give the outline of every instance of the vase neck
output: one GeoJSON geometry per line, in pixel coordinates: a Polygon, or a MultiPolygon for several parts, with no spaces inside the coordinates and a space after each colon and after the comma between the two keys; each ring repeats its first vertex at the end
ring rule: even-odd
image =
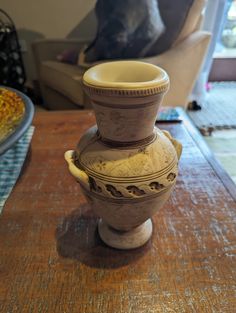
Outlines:
{"type": "Polygon", "coordinates": [[[93,105],[94,109],[99,132],[102,139],[105,143],[112,144],[113,141],[120,146],[125,145],[131,145],[135,143],[141,143],[150,140],[153,136],[153,131],[156,119],[158,108],[161,101],[155,101],[137,105],[132,102],[127,106],[123,107],[123,102],[121,105],[117,104],[114,104],[114,107],[103,104],[93,101],[93,105]]]}

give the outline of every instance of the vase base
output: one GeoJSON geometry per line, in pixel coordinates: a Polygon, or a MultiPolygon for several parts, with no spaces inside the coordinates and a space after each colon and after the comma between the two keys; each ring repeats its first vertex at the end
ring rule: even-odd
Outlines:
{"type": "Polygon", "coordinates": [[[120,231],[116,230],[108,225],[108,224],[101,219],[99,221],[98,228],[99,234],[101,238],[107,245],[117,249],[134,249],[140,247],[146,243],[150,238],[152,234],[152,223],[151,219],[149,219],[139,226],[129,231],[120,231]]]}

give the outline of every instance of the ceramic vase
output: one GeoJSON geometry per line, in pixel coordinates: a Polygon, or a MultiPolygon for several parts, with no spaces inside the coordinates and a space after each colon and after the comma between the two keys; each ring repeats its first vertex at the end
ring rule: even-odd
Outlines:
{"type": "Polygon", "coordinates": [[[83,135],[76,148],[65,153],[65,158],[68,163],[70,172],[80,184],[85,195],[95,212],[100,218],[98,225],[99,235],[106,244],[112,247],[120,249],[130,249],[140,247],[148,241],[152,234],[152,225],[151,216],[157,212],[168,199],[176,181],[178,170],[178,161],[180,157],[182,148],[181,144],[166,131],[162,131],[155,126],[157,112],[163,97],[169,87],[169,79],[167,74],[163,69],[147,63],[134,61],[116,61],[97,65],[87,70],[83,77],[84,90],[90,98],[93,105],[97,124],[91,128],[83,135]]]}

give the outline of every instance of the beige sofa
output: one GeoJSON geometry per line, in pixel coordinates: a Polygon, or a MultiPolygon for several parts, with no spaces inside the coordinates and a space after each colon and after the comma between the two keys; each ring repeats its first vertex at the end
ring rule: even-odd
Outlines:
{"type": "MultiPolygon", "coordinates": [[[[181,106],[186,108],[190,95],[204,59],[210,38],[210,34],[200,30],[202,19],[202,13],[206,0],[195,0],[189,12],[184,25],[177,39],[169,50],[159,55],[142,59],[142,61],[148,62],[160,66],[166,70],[170,76],[171,86],[169,91],[164,100],[163,105],[172,106],[181,106]]],[[[89,108],[90,106],[89,100],[82,90],[81,78],[85,70],[85,67],[63,63],[57,61],[57,55],[66,49],[82,49],[87,43],[87,39],[64,39],[60,40],[52,39],[46,39],[33,43],[33,49],[40,85],[45,107],[52,110],[68,109],[89,108]]]]}

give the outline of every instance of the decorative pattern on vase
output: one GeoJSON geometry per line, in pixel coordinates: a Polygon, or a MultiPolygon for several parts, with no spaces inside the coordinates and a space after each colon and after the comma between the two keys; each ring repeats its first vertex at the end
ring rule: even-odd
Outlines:
{"type": "Polygon", "coordinates": [[[172,187],[175,183],[178,169],[176,165],[172,169],[163,175],[158,177],[156,180],[151,179],[149,180],[145,177],[140,177],[139,181],[129,182],[127,180],[119,181],[114,181],[102,180],[96,177],[89,176],[90,191],[104,197],[124,199],[143,198],[155,195],[168,189],[172,187]]]}
{"type": "Polygon", "coordinates": [[[131,198],[127,200],[118,198],[117,199],[111,198],[106,198],[97,196],[93,193],[89,192],[90,193],[85,192],[86,197],[91,205],[93,209],[96,209],[96,213],[101,217],[111,226],[116,229],[124,231],[129,230],[141,224],[160,209],[169,197],[169,196],[173,188],[169,188],[166,192],[157,194],[155,197],[139,198],[131,198]],[[129,217],[127,220],[127,215],[129,217]]]}
{"type": "Polygon", "coordinates": [[[101,144],[101,142],[97,136],[95,129],[90,129],[91,136],[87,144],[80,152],[78,160],[80,166],[85,169],[89,176],[119,177],[122,179],[128,176],[140,178],[142,176],[155,178],[170,171],[177,162],[176,152],[174,147],[167,137],[159,129],[155,128],[155,139],[151,144],[137,148],[128,147],[130,149],[123,150],[115,148],[108,148],[104,145],[101,144]]]}
{"type": "Polygon", "coordinates": [[[104,89],[106,90],[94,88],[93,87],[84,85],[84,87],[91,96],[97,95],[100,96],[106,95],[107,96],[124,96],[128,97],[130,96],[132,97],[137,96],[141,97],[142,96],[149,96],[154,95],[160,93],[164,93],[168,90],[169,80],[166,80],[163,85],[156,87],[141,89],[118,90],[116,89],[104,89]]]}

